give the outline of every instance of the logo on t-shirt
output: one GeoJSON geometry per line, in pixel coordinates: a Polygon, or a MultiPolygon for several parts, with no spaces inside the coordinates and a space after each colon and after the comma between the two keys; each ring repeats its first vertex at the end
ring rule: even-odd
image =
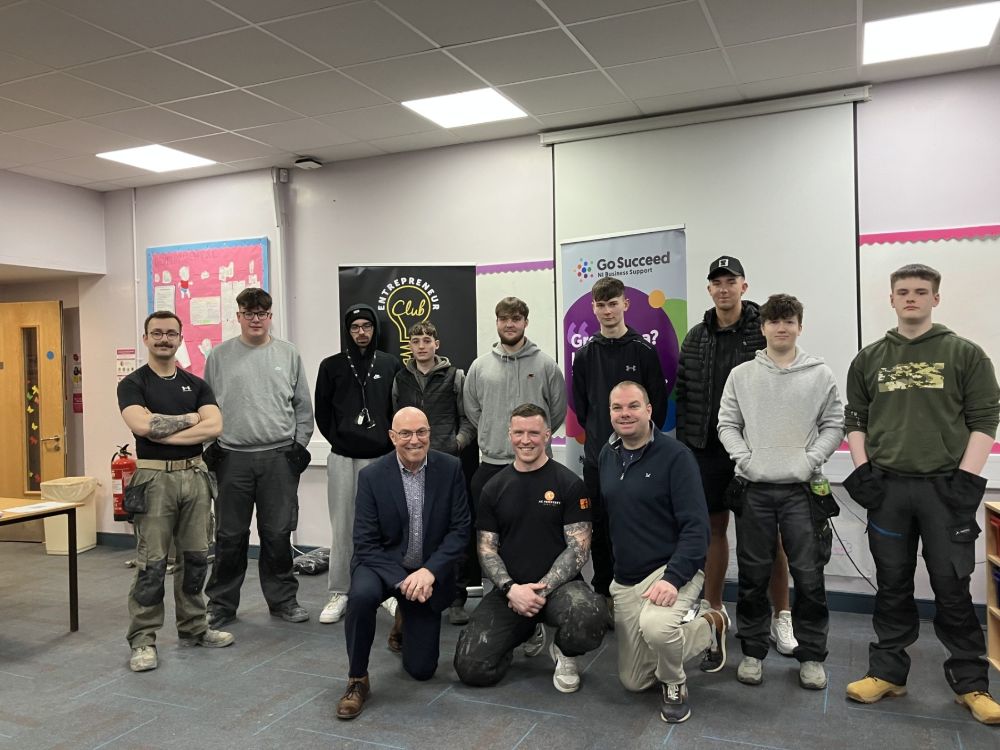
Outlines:
{"type": "Polygon", "coordinates": [[[579,506],[581,510],[585,510],[590,508],[590,500],[587,498],[580,498],[579,502],[579,506]]]}
{"type": "Polygon", "coordinates": [[[555,492],[551,490],[547,490],[543,495],[543,499],[539,501],[539,504],[551,506],[557,506],[561,505],[561,501],[557,499],[555,492]]]}
{"type": "Polygon", "coordinates": [[[909,362],[898,364],[894,366],[880,368],[878,374],[878,392],[887,392],[912,389],[944,389],[944,363],[909,362]]]}
{"type": "Polygon", "coordinates": [[[192,388],[190,386],[182,385],[181,388],[182,392],[191,392],[192,388]]]}

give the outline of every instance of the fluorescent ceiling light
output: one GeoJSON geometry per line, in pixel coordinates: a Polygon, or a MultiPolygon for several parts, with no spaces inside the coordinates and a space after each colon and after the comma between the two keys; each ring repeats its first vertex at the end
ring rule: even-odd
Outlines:
{"type": "Polygon", "coordinates": [[[402,102],[404,106],[443,127],[448,128],[526,117],[526,113],[491,88],[486,88],[467,92],[402,102]]]}
{"type": "Polygon", "coordinates": [[[97,157],[122,163],[158,173],[211,165],[217,162],[160,145],[146,146],[102,153],[96,155],[97,157]]]}
{"type": "Polygon", "coordinates": [[[990,44],[1000,16],[1000,2],[990,2],[980,4],[951,8],[865,23],[863,64],[867,65],[889,61],[984,47],[990,44]]]}

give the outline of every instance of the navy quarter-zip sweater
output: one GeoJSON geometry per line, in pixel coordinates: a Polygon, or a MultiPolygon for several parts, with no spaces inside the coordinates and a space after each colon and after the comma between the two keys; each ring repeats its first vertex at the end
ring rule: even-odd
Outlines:
{"type": "Polygon", "coordinates": [[[615,434],[603,448],[599,460],[601,494],[607,507],[610,533],[614,555],[614,580],[623,585],[636,585],[660,566],[667,565],[663,578],[678,589],[689,582],[704,565],[710,536],[708,513],[698,466],[691,450],[678,441],[653,428],[651,441],[645,446],[641,455],[623,470],[621,439],[615,434]]]}

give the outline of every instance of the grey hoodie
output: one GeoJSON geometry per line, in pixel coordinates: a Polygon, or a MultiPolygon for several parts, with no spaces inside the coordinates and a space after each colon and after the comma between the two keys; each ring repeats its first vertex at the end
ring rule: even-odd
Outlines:
{"type": "Polygon", "coordinates": [[[765,350],[758,351],[754,360],[739,365],[731,371],[722,395],[718,429],[721,442],[736,463],[736,474],[752,482],[790,483],[805,482],[820,469],[840,444],[844,433],[843,408],[832,371],[821,358],[796,350],[796,357],[788,368],[780,368],[768,357],[765,350]]]}
{"type": "Polygon", "coordinates": [[[464,392],[465,414],[477,429],[479,445],[484,462],[494,464],[512,463],[514,457],[508,434],[510,414],[515,407],[525,403],[533,403],[545,409],[553,432],[561,426],[566,416],[567,392],[564,378],[555,361],[525,337],[523,347],[513,354],[506,352],[498,341],[491,351],[478,357],[471,366],[466,376],[464,392]]]}

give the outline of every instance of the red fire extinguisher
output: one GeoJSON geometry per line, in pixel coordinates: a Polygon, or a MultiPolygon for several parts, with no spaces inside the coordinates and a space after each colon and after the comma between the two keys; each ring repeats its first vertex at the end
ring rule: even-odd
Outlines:
{"type": "Polygon", "coordinates": [[[118,451],[114,455],[111,463],[113,500],[113,515],[115,521],[126,521],[130,520],[129,514],[124,509],[125,490],[136,470],[136,463],[128,450],[128,443],[118,447],[118,451]]]}

